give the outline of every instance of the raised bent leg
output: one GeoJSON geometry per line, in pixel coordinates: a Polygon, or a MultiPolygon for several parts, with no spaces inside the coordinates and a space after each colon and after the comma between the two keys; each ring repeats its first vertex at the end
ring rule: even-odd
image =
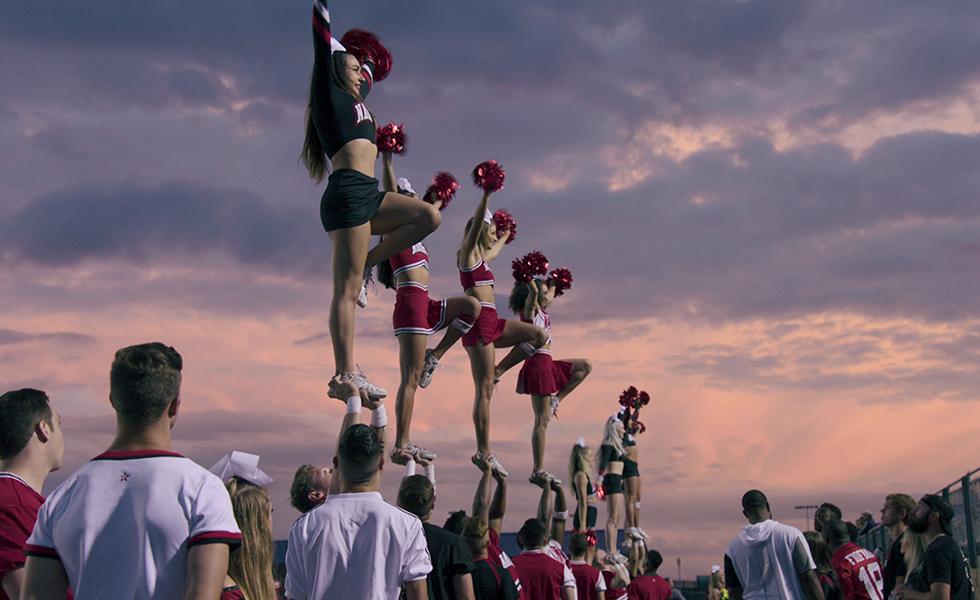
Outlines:
{"type": "MultiPolygon", "coordinates": [[[[498,348],[510,347],[527,342],[533,350],[541,347],[547,343],[548,335],[545,330],[532,324],[519,321],[507,320],[501,336],[494,342],[494,346],[498,348]]],[[[508,366],[504,361],[494,368],[494,377],[499,378],[506,370],[531,355],[526,349],[520,349],[516,349],[508,354],[507,359],[512,360],[520,358],[508,366]]]]}
{"type": "Polygon", "coordinates": [[[450,323],[444,335],[432,352],[437,359],[441,359],[445,354],[465,333],[460,327],[467,322],[471,327],[481,312],[482,307],[477,299],[469,296],[446,298],[446,318],[450,323]]]}
{"type": "Polygon", "coordinates": [[[587,359],[561,359],[561,360],[572,363],[571,376],[566,386],[563,390],[559,391],[557,395],[559,402],[565,398],[572,391],[587,377],[592,370],[593,366],[592,362],[587,359]]]}
{"type": "Polygon", "coordinates": [[[371,234],[371,227],[369,222],[356,227],[340,229],[329,232],[332,250],[333,294],[330,307],[329,326],[335,361],[335,375],[344,375],[356,370],[353,354],[354,336],[354,308],[361,285],[371,234]]]}
{"type": "Polygon", "coordinates": [[[377,212],[370,222],[371,232],[376,235],[385,235],[384,239],[371,249],[366,258],[366,264],[373,266],[397,254],[423,239],[437,228],[441,222],[441,214],[434,206],[416,198],[391,192],[387,192],[377,212]]]}
{"type": "Polygon", "coordinates": [[[401,381],[396,398],[396,431],[395,446],[400,448],[410,443],[410,428],[414,406],[415,394],[418,388],[425,354],[426,336],[421,334],[398,334],[401,381]]]}

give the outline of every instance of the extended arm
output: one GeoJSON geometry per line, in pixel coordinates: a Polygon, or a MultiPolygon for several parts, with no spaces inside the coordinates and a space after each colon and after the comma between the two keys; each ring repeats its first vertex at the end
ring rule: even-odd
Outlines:
{"type": "Polygon", "coordinates": [[[523,307],[522,314],[523,318],[528,322],[532,321],[537,314],[539,306],[537,282],[533,280],[524,285],[528,288],[528,294],[523,307]]]}
{"type": "MultiPolygon", "coordinates": [[[[338,435],[334,455],[335,462],[338,454],[340,439],[345,431],[353,425],[361,423],[361,406],[366,406],[374,410],[382,406],[381,401],[370,400],[366,402],[356,386],[352,382],[341,383],[335,378],[330,385],[336,385],[336,394],[339,399],[347,404],[348,408],[341,425],[338,435]]],[[[336,463],[334,462],[334,474],[331,480],[329,495],[340,493],[342,484],[342,477],[336,463]]],[[[372,427],[381,440],[383,445],[382,452],[384,453],[386,442],[386,426],[376,427],[372,422],[372,427]]]]}
{"type": "Polygon", "coordinates": [[[489,193],[485,191],[476,208],[471,226],[464,237],[460,249],[460,255],[466,258],[470,265],[476,253],[479,239],[482,229],[482,224],[488,207],[489,197],[489,193]]]}
{"type": "MultiPolygon", "coordinates": [[[[560,484],[554,483],[552,485],[555,495],[554,509],[552,517],[551,534],[552,538],[560,544],[564,543],[565,526],[567,515],[567,506],[565,492],[560,484]]],[[[585,520],[585,515],[584,513],[579,517],[585,520]]]]}
{"type": "Polygon", "coordinates": [[[484,254],[485,261],[489,262],[497,257],[506,243],[509,236],[509,231],[501,232],[497,231],[498,237],[484,254]]]}
{"type": "Polygon", "coordinates": [[[542,486],[542,493],[540,498],[536,517],[545,524],[547,531],[551,532],[553,511],[553,499],[550,487],[546,481],[542,486]]]}
{"type": "Polygon", "coordinates": [[[384,191],[391,192],[397,192],[397,183],[393,167],[392,154],[391,152],[382,152],[382,162],[383,166],[382,179],[382,183],[384,191]]]}
{"type": "Polygon", "coordinates": [[[480,518],[489,525],[490,521],[489,515],[490,511],[491,485],[492,474],[485,457],[479,461],[478,466],[482,470],[482,475],[475,494],[472,507],[472,515],[480,518]]]}
{"type": "Polygon", "coordinates": [[[489,508],[487,525],[499,535],[502,529],[502,523],[504,515],[506,511],[507,485],[506,478],[502,477],[495,471],[493,471],[493,477],[498,482],[489,508]]]}

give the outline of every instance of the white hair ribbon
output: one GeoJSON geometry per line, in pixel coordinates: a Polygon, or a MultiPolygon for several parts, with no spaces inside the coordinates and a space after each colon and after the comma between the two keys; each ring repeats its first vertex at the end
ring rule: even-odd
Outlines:
{"type": "Polygon", "coordinates": [[[237,451],[233,451],[230,455],[225,456],[208,470],[216,475],[224,482],[234,476],[238,477],[256,485],[264,485],[274,480],[257,467],[260,456],[237,451]]]}
{"type": "Polygon", "coordinates": [[[487,223],[491,223],[493,219],[493,215],[487,208],[485,212],[484,221],[487,223]]]}
{"type": "Polygon", "coordinates": [[[586,445],[584,437],[578,437],[576,442],[576,446],[581,447],[585,447],[586,445]]]}
{"type": "Polygon", "coordinates": [[[396,183],[398,188],[416,195],[418,195],[416,191],[412,187],[408,179],[400,176],[396,183]]]}

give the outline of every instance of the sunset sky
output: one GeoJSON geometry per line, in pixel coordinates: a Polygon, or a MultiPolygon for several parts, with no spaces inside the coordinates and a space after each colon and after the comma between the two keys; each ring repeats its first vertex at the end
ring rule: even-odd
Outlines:
{"type": "MultiPolygon", "coordinates": [[[[467,179],[476,163],[497,158],[508,177],[490,205],[514,213],[518,235],[495,263],[498,306],[505,310],[511,260],[535,248],[574,273],[574,287],[551,307],[555,357],[590,357],[596,367],[549,427],[546,467],[562,475],[578,435],[596,447],[621,390],[632,384],[654,397],[641,416],[642,523],[672,576],[681,557],[685,580],[708,573],[744,521],[738,499],[751,487],[768,493],[777,519],[806,530],[801,504],[837,503],[850,521],[897,490],[917,496],[941,489],[980,463],[980,3],[950,0],[710,0],[366,2],[330,1],[335,34],[356,26],[380,33],[394,55],[394,70],[367,98],[380,124],[404,122],[410,141],[395,170],[422,190],[436,171],[454,172],[464,186],[429,239],[432,297],[461,294],[453,254],[479,196],[467,179]]],[[[108,367],[117,348],[151,340],[173,345],[184,356],[183,412],[174,432],[174,449],[208,467],[232,449],[256,453],[272,478],[276,537],[285,537],[296,514],[287,504],[288,485],[298,464],[329,462],[344,406],[325,395],[333,367],[327,324],[331,245],[319,222],[320,186],[298,165],[312,56],[310,1],[69,2],[10,0],[0,4],[0,386],[46,389],[64,420],[67,464],[47,480],[46,493],[110,442],[115,423],[108,402],[108,367]]],[[[437,524],[452,510],[469,506],[479,474],[468,459],[476,448],[470,416],[473,388],[465,352],[457,346],[418,399],[412,440],[438,453],[437,524]]],[[[529,484],[531,403],[515,393],[516,370],[506,375],[492,403],[492,444],[512,477],[506,532],[533,514],[538,489],[529,484]]],[[[398,385],[397,344],[390,327],[394,294],[384,289],[357,313],[356,358],[371,379],[394,393],[398,385]]],[[[387,470],[383,493],[393,501],[401,469],[387,470]]]]}

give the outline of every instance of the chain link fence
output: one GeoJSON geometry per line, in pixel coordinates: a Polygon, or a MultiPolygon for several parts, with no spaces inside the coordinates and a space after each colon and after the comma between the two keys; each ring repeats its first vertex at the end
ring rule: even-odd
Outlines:
{"type": "MultiPolygon", "coordinates": [[[[936,493],[944,497],[953,507],[955,514],[952,522],[954,538],[960,546],[968,560],[972,569],[978,569],[978,550],[980,546],[976,537],[980,530],[980,478],[979,469],[969,473],[957,481],[950,484],[936,493]]],[[[886,528],[881,526],[860,537],[856,543],[867,549],[886,553],[890,542],[889,534],[886,528]]]]}

